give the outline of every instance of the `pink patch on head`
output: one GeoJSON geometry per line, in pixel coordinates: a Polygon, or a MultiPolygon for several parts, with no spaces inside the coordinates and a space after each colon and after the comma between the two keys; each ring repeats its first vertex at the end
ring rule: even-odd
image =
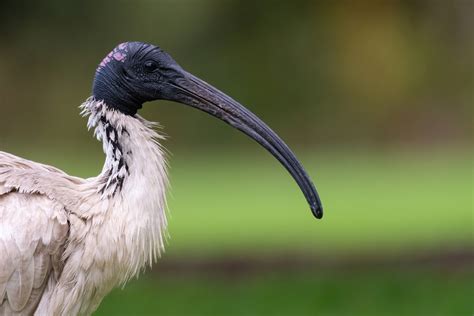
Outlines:
{"type": "Polygon", "coordinates": [[[115,52],[113,56],[115,60],[123,62],[125,59],[125,55],[120,52],[115,52]]]}
{"type": "Polygon", "coordinates": [[[108,62],[110,62],[110,59],[108,54],[102,61],[99,66],[100,67],[105,67],[108,62]]]}
{"type": "Polygon", "coordinates": [[[114,60],[122,62],[126,62],[125,61],[128,51],[127,43],[121,43],[112,51],[105,57],[99,65],[98,70],[99,70],[104,67],[110,62],[114,60]]]}

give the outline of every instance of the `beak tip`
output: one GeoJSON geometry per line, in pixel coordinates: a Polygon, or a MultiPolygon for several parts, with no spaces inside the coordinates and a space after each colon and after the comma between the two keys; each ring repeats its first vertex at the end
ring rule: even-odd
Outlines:
{"type": "Polygon", "coordinates": [[[311,210],[313,214],[317,219],[321,219],[323,216],[323,209],[322,205],[318,204],[313,204],[315,205],[311,205],[311,210]]]}

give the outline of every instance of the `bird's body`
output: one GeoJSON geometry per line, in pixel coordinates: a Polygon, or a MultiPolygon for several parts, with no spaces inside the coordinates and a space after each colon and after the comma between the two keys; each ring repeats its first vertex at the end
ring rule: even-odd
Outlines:
{"type": "Polygon", "coordinates": [[[137,42],[119,44],[103,61],[96,72],[92,96],[82,106],[83,114],[88,116],[88,128],[94,128],[95,135],[102,143],[106,158],[102,172],[96,177],[85,179],[70,176],[58,169],[0,152],[0,315],[86,315],[92,313],[111,289],[138,274],[147,264],[151,264],[163,249],[167,223],[165,192],[168,184],[164,152],[158,141],[163,138],[153,129],[154,125],[136,114],[143,102],[161,99],[176,101],[197,108],[222,120],[253,138],[275,156],[293,176],[302,190],[315,217],[322,217],[322,207],[314,186],[301,165],[286,144],[267,126],[253,114],[228,96],[185,71],[167,54],[156,46],[137,42]]]}
{"type": "Polygon", "coordinates": [[[0,152],[0,254],[0,315],[20,314],[27,315],[36,310],[38,315],[62,315],[89,314],[96,309],[101,300],[114,286],[125,282],[154,260],[163,248],[166,225],[165,206],[165,190],[167,185],[165,158],[157,141],[161,138],[152,128],[152,124],[139,117],[133,118],[116,111],[108,110],[103,103],[92,99],[82,105],[89,116],[89,126],[95,128],[95,134],[102,141],[106,158],[103,170],[99,176],[87,179],[72,177],[57,169],[0,152]]]}

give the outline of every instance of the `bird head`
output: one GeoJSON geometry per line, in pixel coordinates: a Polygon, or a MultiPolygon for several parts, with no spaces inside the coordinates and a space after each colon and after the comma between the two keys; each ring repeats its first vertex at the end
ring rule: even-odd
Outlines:
{"type": "Polygon", "coordinates": [[[265,123],[243,106],[222,92],[207,83],[184,70],[171,56],[158,47],[153,45],[139,42],[128,42],[117,45],[103,60],[97,68],[93,86],[93,95],[96,100],[101,100],[110,108],[128,115],[134,116],[146,101],[165,100],[178,102],[198,109],[218,118],[254,139],[280,161],[293,177],[303,192],[314,216],[320,219],[323,214],[322,205],[317,192],[311,180],[301,164],[289,148],[265,123]]]}

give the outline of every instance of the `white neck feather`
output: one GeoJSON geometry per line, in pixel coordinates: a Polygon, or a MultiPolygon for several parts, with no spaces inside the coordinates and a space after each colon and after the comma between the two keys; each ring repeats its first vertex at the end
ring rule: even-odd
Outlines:
{"type": "Polygon", "coordinates": [[[106,158],[102,172],[97,178],[97,188],[102,200],[108,204],[108,211],[115,221],[124,225],[123,229],[129,236],[132,245],[131,256],[140,259],[130,264],[130,270],[126,272],[127,278],[133,276],[146,264],[151,264],[164,248],[164,236],[167,224],[166,213],[166,191],[168,184],[166,165],[163,149],[157,141],[165,139],[152,128],[158,125],[147,121],[138,115],[130,116],[108,108],[103,102],[90,98],[81,106],[83,115],[89,115],[88,128],[95,128],[94,133],[98,140],[102,142],[106,158]]]}
{"type": "Polygon", "coordinates": [[[102,142],[106,158],[102,172],[99,176],[84,180],[77,185],[78,195],[76,213],[72,213],[70,218],[75,228],[70,234],[68,244],[64,255],[67,259],[58,284],[51,288],[38,307],[39,315],[60,315],[91,314],[98,306],[103,297],[116,285],[123,284],[142,270],[147,264],[152,265],[164,248],[164,236],[167,224],[165,192],[168,184],[164,154],[158,142],[164,138],[152,129],[155,125],[137,115],[131,116],[110,109],[102,102],[97,101],[91,97],[81,106],[83,115],[89,115],[88,127],[95,129],[94,135],[102,142]]]}

